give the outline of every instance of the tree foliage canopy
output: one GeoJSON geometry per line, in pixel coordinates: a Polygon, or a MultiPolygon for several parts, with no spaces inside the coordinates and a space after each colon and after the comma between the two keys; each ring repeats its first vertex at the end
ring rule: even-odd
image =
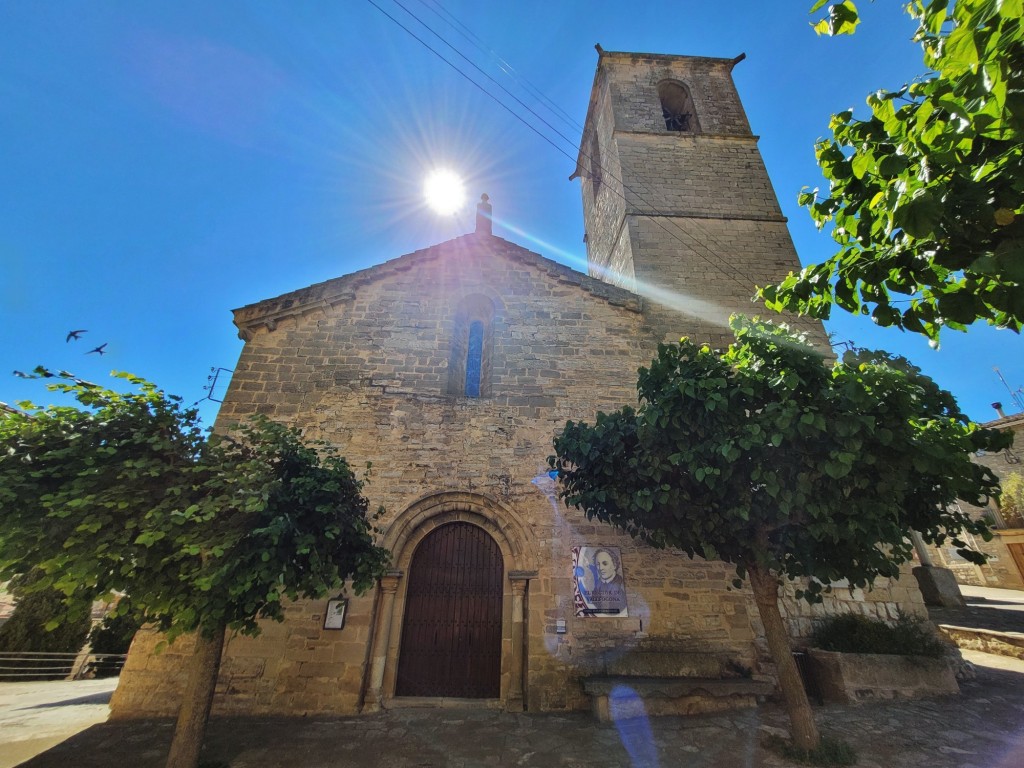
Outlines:
{"type": "Polygon", "coordinates": [[[127,395],[62,375],[51,387],[74,397],[80,405],[39,407],[24,403],[25,413],[0,416],[0,577],[6,578],[38,566],[46,573],[45,582],[67,594],[127,592],[133,609],[165,630],[170,638],[196,629],[211,633],[223,626],[256,634],[258,618],[282,619],[281,599],[319,596],[351,576],[357,591],[369,587],[386,563],[387,553],[375,545],[360,482],[345,461],[324,445],[306,445],[297,431],[260,418],[237,428],[237,437],[203,435],[196,412],[139,377],[118,374],[136,387],[127,395]]]}
{"type": "MultiPolygon", "coordinates": [[[[753,567],[807,580],[806,597],[816,600],[822,585],[845,577],[854,586],[868,586],[876,576],[897,576],[898,564],[912,558],[908,530],[918,530],[926,541],[965,547],[960,530],[990,538],[985,522],[971,519],[951,503],[957,498],[980,504],[998,489],[996,476],[969,458],[974,451],[1000,449],[1009,438],[969,422],[950,395],[905,360],[878,352],[852,351],[829,368],[803,337],[791,335],[785,327],[733,317],[736,340],[723,354],[688,340],[659,347],[658,357],[638,374],[639,407],[598,414],[595,423],[569,422],[556,440],[551,465],[558,471],[563,501],[654,545],[734,564],[740,576],[753,567]]],[[[982,556],[963,549],[964,556],[977,562],[982,556]]]]}
{"type": "Polygon", "coordinates": [[[1020,472],[1010,472],[1001,478],[1001,496],[999,502],[1000,511],[1006,524],[1010,527],[1024,527],[1024,475],[1020,472]]]}
{"type": "MultiPolygon", "coordinates": [[[[833,304],[854,314],[869,314],[876,323],[924,334],[936,344],[942,327],[962,330],[977,319],[1020,332],[1024,317],[1024,0],[913,0],[906,10],[919,24],[914,40],[922,45],[927,74],[893,91],[880,90],[867,97],[870,114],[862,117],[849,110],[834,115],[829,126],[833,136],[818,143],[815,156],[830,187],[827,194],[805,189],[798,198],[821,229],[831,223],[831,234],[841,248],[833,257],[760,291],[769,308],[794,310],[827,319],[833,304]]],[[[815,28],[827,34],[851,34],[859,21],[853,2],[846,0],[833,5],[815,28]]],[[[820,0],[811,11],[826,5],[820,0]]]]}
{"type": "Polygon", "coordinates": [[[76,653],[83,645],[90,628],[92,600],[83,599],[67,599],[66,595],[51,588],[41,589],[32,587],[44,577],[41,571],[35,570],[19,575],[8,584],[7,589],[18,599],[13,613],[0,627],[0,651],[9,652],[76,653]]]}

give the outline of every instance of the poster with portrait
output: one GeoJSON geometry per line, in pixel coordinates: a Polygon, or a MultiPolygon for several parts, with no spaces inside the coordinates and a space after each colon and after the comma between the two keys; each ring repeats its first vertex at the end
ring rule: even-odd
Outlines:
{"type": "Polygon", "coordinates": [[[576,547],[572,549],[574,589],[574,607],[576,616],[591,617],[628,617],[626,595],[619,551],[617,547],[600,547],[576,547]]]}

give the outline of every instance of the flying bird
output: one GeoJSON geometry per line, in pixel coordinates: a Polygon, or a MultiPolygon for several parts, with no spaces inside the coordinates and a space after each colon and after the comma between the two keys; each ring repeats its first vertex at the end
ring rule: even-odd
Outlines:
{"type": "Polygon", "coordinates": [[[25,379],[33,379],[38,377],[23,372],[19,370],[14,370],[13,373],[17,377],[25,379]]]}
{"type": "Polygon", "coordinates": [[[81,335],[82,334],[87,332],[86,328],[79,330],[73,330],[68,333],[66,337],[66,343],[73,339],[78,341],[81,335]]]}
{"type": "Polygon", "coordinates": [[[97,353],[101,355],[105,354],[105,348],[108,343],[104,343],[86,353],[87,354],[97,353]]]}

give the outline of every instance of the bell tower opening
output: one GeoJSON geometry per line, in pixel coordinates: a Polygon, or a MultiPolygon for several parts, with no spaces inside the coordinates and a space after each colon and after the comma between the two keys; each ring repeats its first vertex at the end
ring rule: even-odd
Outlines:
{"type": "Polygon", "coordinates": [[[689,90],[683,84],[672,81],[662,81],[657,88],[666,129],[670,131],[695,133],[699,131],[698,121],[689,90]]]}

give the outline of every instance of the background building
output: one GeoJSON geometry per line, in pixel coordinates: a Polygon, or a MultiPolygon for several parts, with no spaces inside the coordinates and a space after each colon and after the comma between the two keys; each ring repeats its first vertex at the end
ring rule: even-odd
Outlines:
{"type": "Polygon", "coordinates": [[[984,509],[961,501],[960,505],[974,516],[988,519],[993,528],[994,538],[987,543],[977,537],[970,537],[968,543],[988,556],[988,563],[978,566],[960,557],[951,545],[933,550],[935,563],[951,569],[959,583],[977,586],[1024,590],[1024,510],[1021,503],[1024,499],[1024,491],[1018,490],[1024,482],[1024,413],[1003,416],[1000,407],[1000,417],[982,425],[987,428],[1012,432],[1015,440],[1010,448],[991,454],[987,453],[976,456],[975,461],[988,467],[1000,478],[1004,493],[1001,503],[991,502],[984,509]]]}

